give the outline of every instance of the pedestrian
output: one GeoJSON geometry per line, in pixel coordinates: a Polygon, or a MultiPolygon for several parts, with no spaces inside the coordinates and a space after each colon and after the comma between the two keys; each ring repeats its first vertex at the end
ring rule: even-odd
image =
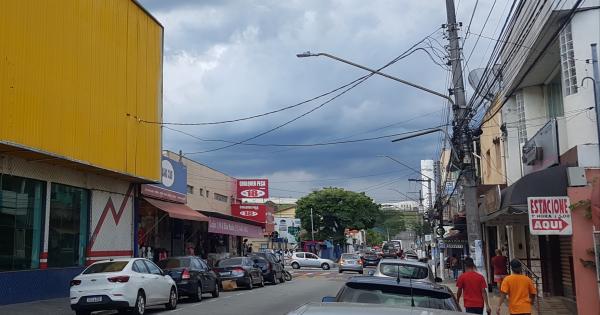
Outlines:
{"type": "Polygon", "coordinates": [[[250,243],[249,242],[247,249],[247,254],[249,255],[251,254],[253,250],[252,248],[252,244],[250,243]]]}
{"type": "Polygon", "coordinates": [[[491,263],[493,267],[494,276],[494,280],[497,284],[498,289],[500,289],[502,284],[503,279],[507,276],[507,270],[508,258],[502,255],[502,249],[496,249],[496,255],[492,258],[491,263]]]}
{"type": "Polygon", "coordinates": [[[459,260],[456,254],[453,254],[451,258],[450,259],[450,266],[453,272],[453,279],[456,280],[458,279],[459,267],[459,260]]]}
{"type": "Polygon", "coordinates": [[[499,315],[501,306],[508,297],[508,301],[509,313],[513,315],[518,314],[531,314],[532,310],[532,304],[534,303],[537,292],[532,280],[529,277],[522,274],[522,265],[520,261],[514,258],[510,263],[510,266],[513,273],[507,276],[503,279],[500,291],[501,294],[498,306],[497,314],[499,315]]]}
{"type": "Polygon", "coordinates": [[[476,271],[475,265],[472,259],[466,259],[464,263],[465,265],[465,272],[461,274],[457,281],[458,292],[457,293],[457,297],[459,301],[462,295],[465,308],[467,313],[479,314],[483,314],[484,305],[488,314],[491,313],[491,309],[489,305],[488,297],[486,289],[487,285],[484,277],[476,271]]]}
{"type": "Polygon", "coordinates": [[[248,243],[247,245],[248,239],[244,239],[242,242],[242,256],[246,256],[248,253],[248,243]]]}

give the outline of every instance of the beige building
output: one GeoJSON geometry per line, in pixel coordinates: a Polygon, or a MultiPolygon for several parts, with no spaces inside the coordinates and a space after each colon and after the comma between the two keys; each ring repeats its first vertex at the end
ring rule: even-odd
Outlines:
{"type": "Polygon", "coordinates": [[[502,102],[494,102],[484,119],[485,122],[482,126],[482,133],[480,137],[480,161],[481,185],[494,185],[505,184],[507,183],[504,159],[504,141],[501,129],[502,122],[501,111],[496,110],[502,102]],[[496,114],[488,121],[489,117],[492,113],[496,114]]]}

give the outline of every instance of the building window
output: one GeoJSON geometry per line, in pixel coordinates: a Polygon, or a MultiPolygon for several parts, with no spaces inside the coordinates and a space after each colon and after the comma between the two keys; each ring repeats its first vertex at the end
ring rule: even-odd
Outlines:
{"type": "Polygon", "coordinates": [[[517,123],[518,135],[519,143],[522,144],[526,142],[527,141],[527,137],[526,122],[525,116],[524,103],[522,91],[520,91],[515,95],[516,101],[518,119],[517,123]]]}
{"type": "Polygon", "coordinates": [[[51,187],[48,251],[48,267],[59,267],[80,266],[84,265],[88,231],[89,196],[89,192],[85,189],[53,183],[51,187]]]}
{"type": "Polygon", "coordinates": [[[228,201],[228,197],[217,193],[214,193],[214,199],[222,202],[226,202],[228,201]]]}
{"type": "Polygon", "coordinates": [[[563,85],[565,97],[566,96],[577,93],[578,90],[577,85],[577,81],[575,65],[575,61],[571,28],[571,24],[569,22],[561,31],[559,36],[560,46],[560,54],[562,78],[563,85]]]}
{"type": "Polygon", "coordinates": [[[560,76],[556,75],[549,84],[545,86],[545,95],[548,106],[548,112],[550,118],[554,118],[564,116],[564,109],[560,76]]]}
{"type": "Polygon", "coordinates": [[[44,182],[15,176],[0,174],[0,271],[35,269],[39,268],[39,262],[43,231],[42,230],[43,215],[45,206],[45,198],[46,186],[44,182]]]}
{"type": "Polygon", "coordinates": [[[199,195],[204,196],[204,189],[203,188],[199,188],[199,195]]]}
{"type": "Polygon", "coordinates": [[[187,193],[189,194],[193,194],[194,188],[193,186],[189,185],[187,185],[187,193]]]}
{"type": "Polygon", "coordinates": [[[207,198],[210,197],[210,191],[208,190],[206,190],[206,196],[207,198]]]}

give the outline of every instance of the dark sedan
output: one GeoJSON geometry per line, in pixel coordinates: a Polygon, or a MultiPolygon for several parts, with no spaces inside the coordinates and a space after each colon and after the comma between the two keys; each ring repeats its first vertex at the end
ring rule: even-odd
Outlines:
{"type": "Polygon", "coordinates": [[[223,259],[218,261],[214,270],[219,273],[221,281],[234,281],[238,287],[244,287],[250,290],[252,290],[256,284],[261,287],[264,286],[264,280],[262,272],[258,265],[253,262],[249,257],[235,257],[233,258],[223,259]]]}
{"type": "Polygon", "coordinates": [[[171,257],[163,260],[158,263],[159,267],[176,282],[178,292],[180,296],[186,296],[190,297],[196,301],[201,301],[203,293],[211,293],[212,297],[219,297],[219,280],[217,274],[202,260],[194,256],[184,256],[182,257],[171,257]]]}
{"type": "Polygon", "coordinates": [[[323,298],[323,302],[346,302],[357,303],[380,304],[392,306],[416,307],[452,311],[461,311],[460,307],[453,294],[448,287],[424,281],[399,278],[359,277],[353,277],[341,288],[336,297],[327,297],[323,298]]]}
{"type": "Polygon", "coordinates": [[[378,255],[374,253],[367,253],[362,257],[363,259],[363,265],[364,267],[371,266],[377,266],[379,263],[381,259],[382,258],[378,255]]]}
{"type": "Polygon", "coordinates": [[[283,267],[281,263],[273,254],[269,253],[253,253],[250,257],[256,265],[257,264],[261,269],[264,279],[269,282],[275,285],[279,282],[280,283],[285,282],[284,277],[283,271],[283,267]]]}

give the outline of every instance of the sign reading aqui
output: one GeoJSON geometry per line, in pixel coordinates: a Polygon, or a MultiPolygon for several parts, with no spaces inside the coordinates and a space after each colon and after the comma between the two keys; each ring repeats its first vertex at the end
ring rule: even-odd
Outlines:
{"type": "Polygon", "coordinates": [[[572,221],[570,205],[570,201],[568,197],[528,197],[528,204],[529,226],[531,235],[572,235],[572,221]]]}

